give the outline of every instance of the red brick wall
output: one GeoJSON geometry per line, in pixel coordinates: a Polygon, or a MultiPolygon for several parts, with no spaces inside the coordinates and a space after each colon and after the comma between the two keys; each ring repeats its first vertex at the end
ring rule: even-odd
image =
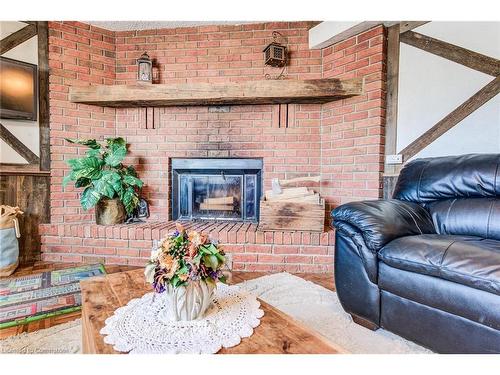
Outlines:
{"type": "Polygon", "coordinates": [[[322,187],[321,192],[327,203],[327,215],[336,206],[350,201],[380,198],[382,193],[381,187],[384,158],[384,145],[386,82],[385,36],[382,25],[322,50],[323,78],[337,77],[342,78],[364,77],[364,95],[325,104],[322,108],[321,129],[321,163],[322,187]]]}
{"type": "MultiPolygon", "coordinates": [[[[51,225],[42,226],[43,258],[49,260],[78,261],[98,261],[128,264],[142,264],[153,239],[161,234],[153,231],[161,224],[152,224],[148,231],[156,235],[137,239],[134,228],[110,228],[114,236],[109,237],[107,229],[98,234],[99,242],[94,240],[93,211],[84,212],[79,205],[79,192],[70,186],[63,190],[60,183],[67,167],[64,161],[83,153],[84,149],[70,145],[64,141],[65,137],[104,139],[111,136],[123,136],[129,141],[131,154],[126,161],[135,165],[146,184],[144,192],[151,204],[152,220],[166,221],[169,216],[168,160],[173,157],[263,157],[265,188],[270,188],[271,179],[321,174],[323,179],[320,190],[327,203],[327,213],[334,207],[347,201],[379,197],[383,164],[383,135],[385,120],[385,67],[384,28],[380,26],[323,50],[308,50],[308,30],[313,23],[301,22],[287,22],[232,26],[210,26],[114,33],[77,22],[50,22],[51,141],[52,149],[51,225]],[[156,110],[156,128],[146,127],[143,109],[115,109],[73,104],[68,101],[68,88],[73,85],[134,83],[137,58],[146,50],[159,66],[159,83],[186,82],[221,82],[263,79],[265,73],[277,74],[279,70],[263,67],[262,48],[270,41],[272,30],[277,30],[287,37],[290,51],[290,65],[287,69],[288,79],[306,79],[326,77],[365,77],[365,93],[358,97],[321,105],[288,105],[288,126],[280,121],[280,105],[230,106],[228,112],[217,111],[212,107],[167,107],[156,110]],[[85,221],[86,225],[68,225],[85,221]]],[[[315,234],[299,233],[300,241],[291,243],[284,241],[292,235],[285,232],[267,232],[248,238],[253,230],[241,226],[227,239],[228,249],[234,256],[235,268],[249,270],[332,271],[332,233],[315,234]]]]}
{"type": "Polygon", "coordinates": [[[101,139],[115,135],[115,109],[70,103],[68,97],[69,87],[93,84],[115,84],[115,40],[114,33],[79,22],[49,22],[50,110],[51,168],[51,222],[55,223],[84,221],[93,219],[91,212],[84,212],[79,203],[79,191],[70,185],[64,190],[61,185],[62,179],[68,168],[65,161],[84,153],[84,148],[74,146],[65,141],[64,138],[96,138],[101,139]]]}
{"type": "MultiPolygon", "coordinates": [[[[320,105],[289,105],[288,127],[279,123],[279,105],[261,105],[257,106],[230,106],[228,113],[215,113],[208,107],[169,107],[160,109],[157,129],[147,129],[141,115],[146,109],[117,109],[116,133],[127,138],[131,145],[131,154],[127,161],[138,166],[138,170],[147,185],[145,192],[150,200],[152,219],[167,219],[169,214],[168,160],[173,157],[262,157],[264,161],[264,185],[269,188],[272,177],[287,178],[320,174],[320,105]]],[[[312,24],[308,22],[274,23],[228,26],[208,26],[172,29],[120,32],[116,32],[116,46],[117,56],[116,75],[117,83],[134,83],[136,78],[136,59],[146,50],[159,67],[160,83],[230,82],[264,79],[264,74],[278,75],[280,69],[264,68],[262,48],[272,40],[272,31],[277,30],[286,37],[290,54],[290,65],[287,69],[287,78],[292,79],[305,79],[320,78],[322,73],[321,51],[308,49],[308,30],[312,24]]]]}

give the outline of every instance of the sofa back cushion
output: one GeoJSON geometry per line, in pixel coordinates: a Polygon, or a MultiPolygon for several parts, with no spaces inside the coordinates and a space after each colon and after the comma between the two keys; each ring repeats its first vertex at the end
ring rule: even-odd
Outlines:
{"type": "Polygon", "coordinates": [[[436,201],[426,204],[426,207],[431,215],[437,233],[445,235],[465,235],[476,236],[488,239],[500,240],[500,199],[494,198],[470,198],[466,199],[451,199],[436,201]]]}
{"type": "Polygon", "coordinates": [[[409,163],[402,169],[392,198],[420,204],[428,210],[431,215],[437,233],[455,235],[469,235],[500,240],[500,154],[469,154],[467,155],[417,159],[409,163]]]}
{"type": "Polygon", "coordinates": [[[427,203],[440,200],[459,198],[488,198],[500,196],[500,154],[467,154],[469,155],[428,158],[414,160],[405,165],[400,174],[392,198],[419,203],[427,203]]]}

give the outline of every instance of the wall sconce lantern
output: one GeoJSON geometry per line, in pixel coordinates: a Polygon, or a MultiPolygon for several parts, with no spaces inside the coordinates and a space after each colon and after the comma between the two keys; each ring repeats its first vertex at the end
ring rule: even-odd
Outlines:
{"type": "MultiPolygon", "coordinates": [[[[272,33],[273,37],[273,41],[264,48],[264,64],[268,66],[275,67],[283,67],[282,72],[276,77],[273,79],[279,79],[284,78],[284,72],[287,62],[287,49],[283,42],[285,39],[282,34],[276,31],[272,33]],[[279,39],[281,42],[280,44],[279,39]]],[[[269,74],[266,74],[266,78],[270,79],[271,78],[269,74]]]]}
{"type": "Polygon", "coordinates": [[[283,67],[286,63],[286,47],[278,43],[272,42],[264,49],[265,59],[265,65],[276,67],[283,67]]]}
{"type": "Polygon", "coordinates": [[[137,71],[137,79],[138,83],[152,83],[152,62],[149,56],[145,51],[137,61],[138,70],[137,71]]]}

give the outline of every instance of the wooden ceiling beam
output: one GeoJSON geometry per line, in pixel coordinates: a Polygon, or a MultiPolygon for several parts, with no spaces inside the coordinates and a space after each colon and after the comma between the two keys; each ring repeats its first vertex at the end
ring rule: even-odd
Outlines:
{"type": "Polygon", "coordinates": [[[298,80],[270,80],[222,83],[157,84],[141,85],[115,85],[75,86],[70,88],[70,102],[113,107],[140,107],[173,106],[246,105],[265,104],[314,103],[318,104],[362,94],[363,90],[363,78],[343,79],[330,78],[332,79],[298,80]]]}
{"type": "Polygon", "coordinates": [[[411,31],[408,31],[401,34],[400,37],[401,42],[423,50],[478,71],[496,77],[500,75],[500,60],[451,44],[428,36],[411,31]]]}
{"type": "Polygon", "coordinates": [[[399,32],[402,33],[412,30],[418,27],[430,22],[431,21],[401,21],[399,25],[399,32]]]}
{"type": "Polygon", "coordinates": [[[39,157],[35,154],[27,147],[13,134],[2,124],[0,122],[0,138],[3,140],[11,147],[22,157],[30,164],[39,164],[39,157]]]}
{"type": "Polygon", "coordinates": [[[453,127],[487,102],[496,96],[500,91],[500,77],[497,77],[468,99],[427,131],[400,152],[402,155],[404,163],[405,162],[453,127]]]}
{"type": "Polygon", "coordinates": [[[7,52],[24,42],[28,40],[37,35],[37,25],[30,24],[0,40],[0,56],[7,52]]]}

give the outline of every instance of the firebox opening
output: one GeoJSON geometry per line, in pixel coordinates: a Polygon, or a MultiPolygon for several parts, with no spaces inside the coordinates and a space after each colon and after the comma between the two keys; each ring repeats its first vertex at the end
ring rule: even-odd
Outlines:
{"type": "Polygon", "coordinates": [[[259,204],[262,192],[262,171],[263,163],[262,159],[232,158],[173,158],[172,163],[172,219],[177,220],[219,220],[253,222],[258,222],[259,212],[259,204]]]}

